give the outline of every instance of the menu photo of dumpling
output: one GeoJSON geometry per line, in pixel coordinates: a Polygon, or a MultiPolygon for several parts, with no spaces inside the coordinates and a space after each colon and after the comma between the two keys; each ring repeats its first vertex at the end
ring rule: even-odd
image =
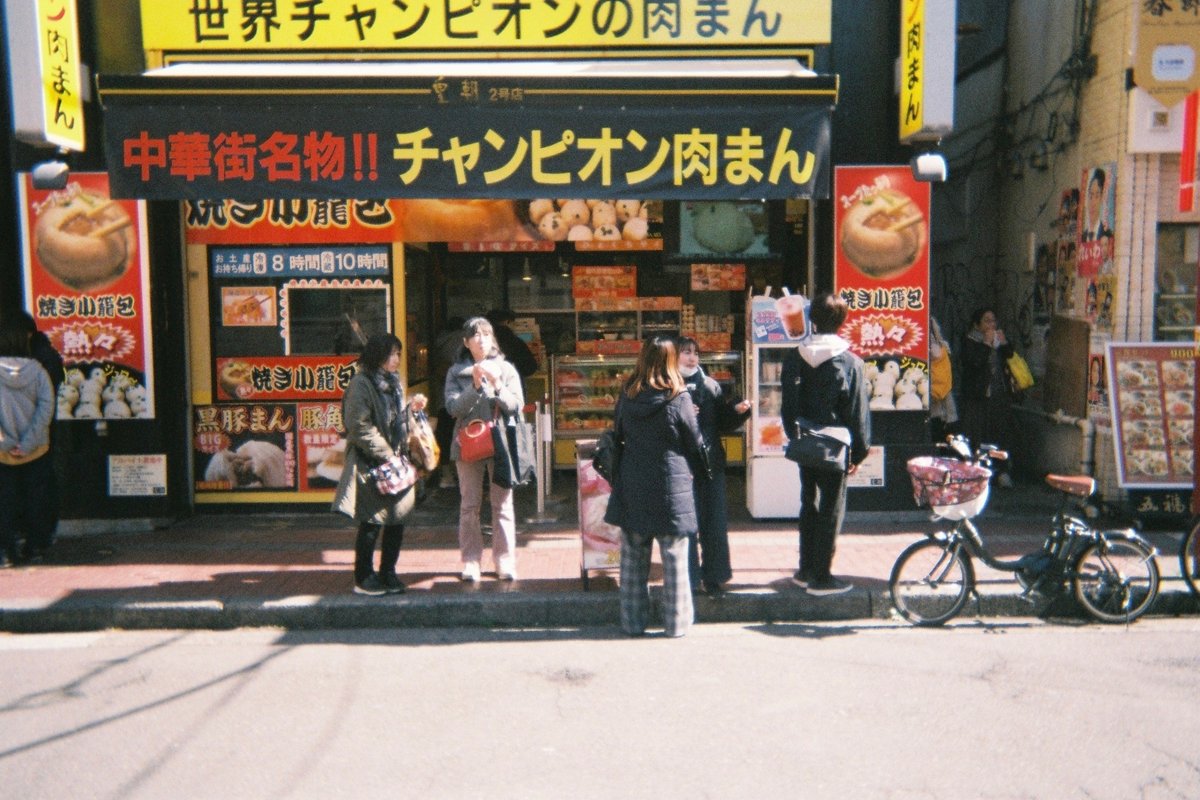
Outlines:
{"type": "Polygon", "coordinates": [[[1120,389],[1134,390],[1157,387],[1158,384],[1156,362],[1150,361],[1126,361],[1118,363],[1117,374],[1117,382],[1120,389]]]}

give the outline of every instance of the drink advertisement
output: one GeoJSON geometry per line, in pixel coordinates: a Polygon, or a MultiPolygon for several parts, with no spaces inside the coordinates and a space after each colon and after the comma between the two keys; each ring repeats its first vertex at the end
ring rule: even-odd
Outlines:
{"type": "Polygon", "coordinates": [[[19,183],[26,307],[40,329],[63,358],[66,374],[58,399],[57,419],[108,419],[153,418],[154,412],[150,302],[144,202],[111,199],[107,173],[72,173],[66,187],[60,190],[34,190],[30,174],[23,174],[19,183]]]}
{"type": "Polygon", "coordinates": [[[1128,488],[1192,488],[1195,459],[1194,434],[1195,398],[1195,349],[1180,343],[1109,343],[1107,352],[1110,408],[1113,422],[1119,485],[1128,488]]]}
{"type": "Polygon", "coordinates": [[[849,317],[839,333],[864,360],[873,411],[928,410],[929,238],[930,185],[915,180],[907,166],[854,166],[835,169],[835,288],[849,305],[849,317]]]}

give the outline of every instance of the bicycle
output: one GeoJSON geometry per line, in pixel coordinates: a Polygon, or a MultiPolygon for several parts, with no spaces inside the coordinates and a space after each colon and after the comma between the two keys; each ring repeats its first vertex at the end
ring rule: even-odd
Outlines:
{"type": "Polygon", "coordinates": [[[1195,597],[1200,598],[1200,518],[1196,518],[1190,530],[1182,540],[1179,552],[1179,559],[1181,574],[1195,597]]]}
{"type": "Polygon", "coordinates": [[[1058,509],[1052,518],[1051,530],[1039,549],[1015,559],[1001,559],[992,554],[972,520],[986,508],[993,462],[1007,458],[1007,454],[991,445],[981,445],[974,453],[963,437],[950,437],[948,447],[956,457],[920,456],[907,461],[918,506],[931,505],[935,520],[954,521],[953,528],[927,533],[927,538],[910,545],[898,557],[889,576],[889,591],[896,610],[908,621],[919,626],[938,626],[957,616],[976,589],[975,558],[994,569],[1013,572],[1023,589],[1022,597],[1035,603],[1042,597],[1047,605],[1071,587],[1075,598],[1094,619],[1107,623],[1131,622],[1147,612],[1158,595],[1160,579],[1156,548],[1132,529],[1098,530],[1066,511],[1071,498],[1086,499],[1095,492],[1095,479],[1084,475],[1046,475],[1046,482],[1062,494],[1058,509]]]}

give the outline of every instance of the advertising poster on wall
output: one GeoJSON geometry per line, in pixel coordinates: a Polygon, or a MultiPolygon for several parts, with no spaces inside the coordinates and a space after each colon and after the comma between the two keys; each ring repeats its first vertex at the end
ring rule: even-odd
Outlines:
{"type": "Polygon", "coordinates": [[[345,461],[346,443],[340,402],[328,403],[298,403],[296,407],[300,470],[299,490],[303,492],[320,491],[331,491],[337,487],[345,461]]]}
{"type": "Polygon", "coordinates": [[[1086,169],[1082,172],[1079,211],[1078,244],[1076,262],[1078,275],[1088,277],[1111,272],[1113,268],[1115,213],[1116,163],[1110,162],[1086,169]]]}
{"type": "Polygon", "coordinates": [[[195,407],[193,414],[193,440],[195,487],[197,493],[278,490],[294,490],[297,486],[296,406],[268,404],[231,404],[227,405],[195,407]]]}
{"type": "Polygon", "coordinates": [[[928,409],[929,228],[930,184],[916,181],[907,166],[838,167],[835,172],[835,288],[848,303],[851,311],[840,334],[851,343],[851,349],[865,361],[873,411],[928,409]]]}
{"type": "Polygon", "coordinates": [[[1114,438],[1119,484],[1127,488],[1190,488],[1194,482],[1195,349],[1176,343],[1110,343],[1108,347],[1109,399],[1115,433],[1114,438]]]}
{"type": "Polygon", "coordinates": [[[19,183],[26,308],[63,359],[67,374],[59,395],[57,419],[121,419],[154,417],[154,404],[149,276],[144,202],[111,199],[106,173],[72,173],[64,190],[34,190],[30,174],[23,174],[19,183]]]}
{"type": "Polygon", "coordinates": [[[1088,360],[1089,364],[1086,394],[1087,420],[1098,428],[1109,429],[1112,423],[1109,401],[1107,366],[1107,348],[1109,337],[1103,334],[1093,334],[1090,339],[1088,360]]]}

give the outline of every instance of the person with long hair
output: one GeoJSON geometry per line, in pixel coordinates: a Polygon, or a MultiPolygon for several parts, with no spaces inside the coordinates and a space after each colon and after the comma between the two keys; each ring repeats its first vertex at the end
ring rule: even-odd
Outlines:
{"type": "MultiPolygon", "coordinates": [[[[462,562],[462,581],[475,582],[480,580],[483,543],[480,519],[484,481],[492,468],[492,459],[470,462],[462,461],[457,432],[474,420],[492,420],[496,409],[501,412],[500,424],[523,411],[524,401],[521,378],[513,364],[507,361],[497,346],[492,324],[485,317],[472,317],[465,322],[461,331],[465,352],[450,368],[446,375],[443,395],[445,407],[455,420],[450,456],[456,465],[460,499],[458,535],[462,562]]],[[[510,581],[517,580],[516,557],[516,535],[513,490],[489,481],[493,531],[492,552],[497,579],[510,581]]]]}
{"type": "MultiPolygon", "coordinates": [[[[960,353],[962,379],[960,385],[962,403],[961,412],[963,431],[973,446],[992,444],[1004,449],[1011,449],[1016,431],[1016,422],[1012,407],[1015,400],[1006,363],[1016,350],[998,325],[996,312],[991,307],[979,307],[970,316],[971,326],[964,339],[960,353]]],[[[993,481],[1002,488],[1012,486],[1011,476],[998,465],[993,481]]]]}
{"type": "Polygon", "coordinates": [[[689,546],[689,574],[693,590],[701,590],[712,597],[721,597],[725,593],[724,585],[733,577],[728,538],[728,519],[725,476],[726,456],[720,437],[721,432],[731,432],[741,426],[750,413],[751,403],[747,400],[738,400],[725,394],[721,385],[706,373],[700,363],[700,348],[695,338],[683,336],[677,340],[679,369],[689,395],[695,405],[699,428],[709,448],[711,479],[695,481],[694,486],[699,533],[689,546]]]}
{"type": "Polygon", "coordinates": [[[415,394],[407,404],[398,371],[401,363],[402,343],[394,334],[386,333],[370,336],[357,363],[357,370],[346,389],[343,400],[343,422],[347,433],[344,465],[333,503],[333,510],[344,514],[359,523],[355,546],[354,592],[368,595],[400,594],[407,588],[395,573],[403,541],[404,521],[415,505],[416,487],[410,487],[398,495],[383,495],[367,473],[406,451],[408,438],[407,411],[422,411],[428,402],[423,394],[415,394]],[[377,539],[380,544],[380,563],[377,571],[372,567],[377,539]]]}
{"type": "Polygon", "coordinates": [[[57,497],[52,496],[52,466],[49,451],[50,428],[56,409],[55,395],[47,372],[30,353],[30,335],[24,328],[10,320],[0,326],[0,568],[10,567],[22,560],[18,549],[19,537],[23,532],[27,554],[39,554],[51,545],[57,521],[57,497]]]}
{"type": "Polygon", "coordinates": [[[653,543],[658,540],[664,573],[663,616],[666,636],[683,637],[692,625],[694,613],[688,567],[689,539],[695,536],[698,528],[693,486],[695,472],[704,471],[704,441],[679,366],[674,338],[662,336],[645,341],[633,372],[623,386],[615,411],[614,430],[623,448],[604,520],[622,529],[620,576],[620,615],[622,631],[631,636],[644,635],[650,608],[648,582],[653,543]]]}
{"type": "Polygon", "coordinates": [[[815,596],[838,594],[853,589],[852,584],[832,575],[831,570],[836,541],[844,519],[848,476],[854,474],[869,452],[871,437],[871,418],[863,361],[851,351],[849,342],[837,335],[848,314],[847,302],[837,294],[821,293],[812,300],[809,314],[814,333],[785,355],[782,365],[782,415],[789,440],[798,436],[797,419],[802,418],[819,426],[838,426],[848,428],[851,437],[848,467],[845,472],[800,466],[801,501],[799,520],[799,568],[792,581],[815,596]]]}

